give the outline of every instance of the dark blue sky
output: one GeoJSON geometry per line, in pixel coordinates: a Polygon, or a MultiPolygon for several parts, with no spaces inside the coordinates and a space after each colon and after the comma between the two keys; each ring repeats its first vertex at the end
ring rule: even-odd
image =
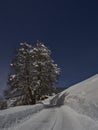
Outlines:
{"type": "Polygon", "coordinates": [[[6,86],[5,83],[8,74],[10,62],[13,56],[13,53],[21,41],[22,42],[27,42],[33,45],[36,40],[42,40],[45,44],[47,46],[52,50],[52,57],[59,66],[62,71],[58,86],[63,87],[69,86],[76,83],[81,81],[93,75],[98,73],[98,2],[93,0],[80,0],[82,1],[76,0],[35,0],[37,1],[31,0],[0,0],[0,51],[1,55],[0,66],[0,86],[1,90],[6,86]]]}

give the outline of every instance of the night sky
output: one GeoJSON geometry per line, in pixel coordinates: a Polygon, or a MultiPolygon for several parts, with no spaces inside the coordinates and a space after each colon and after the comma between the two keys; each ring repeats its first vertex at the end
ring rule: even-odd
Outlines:
{"type": "Polygon", "coordinates": [[[34,45],[38,39],[39,40],[43,41],[48,48],[52,50],[52,57],[61,69],[61,76],[59,82],[56,86],[61,87],[67,87],[86,79],[87,78],[98,73],[98,2],[93,0],[0,0],[0,53],[1,57],[0,64],[0,93],[5,88],[6,84],[6,80],[8,75],[9,69],[9,65],[13,57],[15,50],[21,42],[26,42],[34,45]]]}

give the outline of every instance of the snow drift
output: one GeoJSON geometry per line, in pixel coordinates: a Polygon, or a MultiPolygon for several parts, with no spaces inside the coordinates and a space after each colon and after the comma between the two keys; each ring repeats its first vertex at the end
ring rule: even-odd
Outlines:
{"type": "Polygon", "coordinates": [[[71,87],[61,93],[60,96],[63,96],[61,97],[65,96],[64,103],[64,104],[69,106],[75,110],[80,113],[88,116],[94,119],[94,120],[98,120],[98,74],[94,76],[71,87]]]}

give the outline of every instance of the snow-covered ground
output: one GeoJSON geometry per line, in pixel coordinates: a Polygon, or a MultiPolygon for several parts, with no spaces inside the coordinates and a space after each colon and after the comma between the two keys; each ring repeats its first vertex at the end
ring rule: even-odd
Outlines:
{"type": "Polygon", "coordinates": [[[84,81],[69,88],[61,93],[57,94],[52,100],[51,98],[46,100],[43,104],[39,104],[32,106],[23,106],[12,108],[10,108],[6,110],[0,111],[0,130],[7,130],[5,129],[9,128],[9,130],[98,130],[98,75],[96,75],[84,81]],[[50,104],[46,104],[49,103],[50,100],[50,104]]]}
{"type": "Polygon", "coordinates": [[[98,120],[98,75],[96,75],[82,82],[71,87],[65,91],[62,92],[62,94],[65,93],[63,94],[67,93],[67,95],[64,101],[64,104],[69,106],[75,110],[80,113],[88,116],[95,120],[98,120]]]}
{"type": "Polygon", "coordinates": [[[21,123],[22,123],[28,119],[33,115],[36,113],[37,113],[43,109],[43,104],[38,104],[36,105],[23,106],[13,107],[5,110],[1,110],[0,113],[0,130],[4,129],[4,130],[13,128],[15,126],[21,123]]]}

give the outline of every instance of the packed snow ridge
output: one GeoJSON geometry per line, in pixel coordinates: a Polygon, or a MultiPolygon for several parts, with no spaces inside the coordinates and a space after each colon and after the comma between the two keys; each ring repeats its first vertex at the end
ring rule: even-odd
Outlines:
{"type": "Polygon", "coordinates": [[[0,111],[0,130],[98,130],[98,75],[96,75],[82,82],[77,84],[58,94],[51,99],[51,98],[41,104],[39,104],[31,106],[21,106],[7,109],[7,110],[0,111]]]}

